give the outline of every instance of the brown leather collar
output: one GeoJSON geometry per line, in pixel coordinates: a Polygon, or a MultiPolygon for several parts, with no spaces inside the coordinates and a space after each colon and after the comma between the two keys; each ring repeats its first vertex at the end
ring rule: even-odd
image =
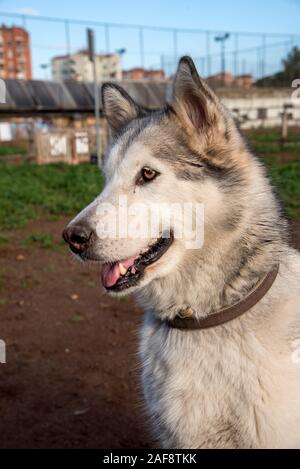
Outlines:
{"type": "Polygon", "coordinates": [[[200,319],[195,318],[193,309],[189,307],[184,310],[181,310],[173,320],[166,320],[167,325],[172,328],[192,330],[201,329],[205,329],[218,326],[226,323],[240,316],[246,312],[260,301],[272,286],[277,276],[279,269],[279,263],[262,279],[244,299],[233,305],[225,308],[204,318],[200,319]]]}

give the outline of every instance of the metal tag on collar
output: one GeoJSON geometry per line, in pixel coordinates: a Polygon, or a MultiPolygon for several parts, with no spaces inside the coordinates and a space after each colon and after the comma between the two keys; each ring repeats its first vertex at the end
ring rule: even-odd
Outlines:
{"type": "Polygon", "coordinates": [[[194,315],[194,311],[191,307],[187,307],[179,311],[179,314],[178,312],[177,316],[182,319],[190,318],[194,315]]]}

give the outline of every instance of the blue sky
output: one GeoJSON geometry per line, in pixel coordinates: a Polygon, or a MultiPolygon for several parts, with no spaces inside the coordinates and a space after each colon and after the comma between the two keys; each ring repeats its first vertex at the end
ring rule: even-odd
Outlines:
{"type": "MultiPolygon", "coordinates": [[[[299,34],[300,0],[254,0],[250,1],[236,0],[211,0],[207,1],[195,0],[153,0],[149,1],[137,0],[87,0],[83,1],[69,0],[0,0],[0,11],[34,15],[37,19],[26,21],[26,27],[31,33],[34,73],[34,77],[42,77],[46,74],[39,65],[49,62],[52,56],[66,53],[66,38],[63,24],[46,23],[39,20],[39,15],[106,22],[150,25],[171,27],[239,31],[250,31],[261,33],[299,34]]],[[[149,67],[156,67],[173,61],[174,57],[172,33],[147,31],[144,35],[145,65],[149,67]]],[[[123,59],[125,68],[140,64],[139,34],[136,30],[113,28],[110,32],[109,49],[113,51],[122,47],[127,48],[123,59]]],[[[180,33],[177,38],[177,49],[178,55],[189,53],[197,58],[205,56],[206,36],[199,34],[186,34],[180,33]]],[[[269,37],[267,43],[280,45],[268,48],[266,58],[267,70],[271,72],[278,69],[280,60],[289,50],[293,42],[285,38],[269,37]]],[[[260,51],[246,52],[239,57],[239,72],[251,72],[255,74],[259,71],[260,51]]],[[[70,25],[71,51],[85,46],[85,29],[87,25],[70,25]]],[[[240,39],[239,49],[255,48],[262,44],[261,37],[244,37],[240,39]]],[[[104,28],[96,27],[97,51],[105,51],[105,35],[104,28]]],[[[218,71],[220,58],[216,55],[212,62],[212,71],[218,71]]],[[[213,41],[212,35],[211,52],[215,54],[219,53],[219,45],[213,41]]],[[[11,18],[2,17],[1,22],[17,24],[21,21],[11,18]]],[[[228,51],[234,50],[234,35],[231,35],[227,45],[228,51]]],[[[233,56],[228,55],[227,68],[232,71],[233,65],[233,56]]],[[[205,60],[198,59],[198,65],[205,71],[205,60]]],[[[300,42],[299,38],[294,40],[294,44],[300,42]]]]}

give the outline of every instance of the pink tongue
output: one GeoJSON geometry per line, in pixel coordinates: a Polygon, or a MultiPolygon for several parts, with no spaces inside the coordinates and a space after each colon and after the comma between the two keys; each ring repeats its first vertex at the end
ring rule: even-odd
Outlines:
{"type": "MultiPolygon", "coordinates": [[[[107,263],[103,265],[102,274],[102,281],[104,286],[108,288],[111,287],[116,284],[119,279],[121,275],[120,273],[119,264],[120,262],[117,262],[113,264],[107,263]]],[[[136,257],[137,256],[133,256],[129,258],[122,261],[121,260],[122,265],[127,269],[134,264],[136,257]]]]}

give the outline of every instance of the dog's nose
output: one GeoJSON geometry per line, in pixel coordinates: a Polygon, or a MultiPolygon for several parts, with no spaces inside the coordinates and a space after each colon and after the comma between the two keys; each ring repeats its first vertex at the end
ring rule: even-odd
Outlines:
{"type": "Polygon", "coordinates": [[[70,248],[74,253],[79,254],[83,253],[87,248],[89,244],[91,237],[92,233],[92,229],[88,228],[87,226],[79,225],[70,225],[64,230],[62,235],[64,240],[69,244],[70,248]]]}

